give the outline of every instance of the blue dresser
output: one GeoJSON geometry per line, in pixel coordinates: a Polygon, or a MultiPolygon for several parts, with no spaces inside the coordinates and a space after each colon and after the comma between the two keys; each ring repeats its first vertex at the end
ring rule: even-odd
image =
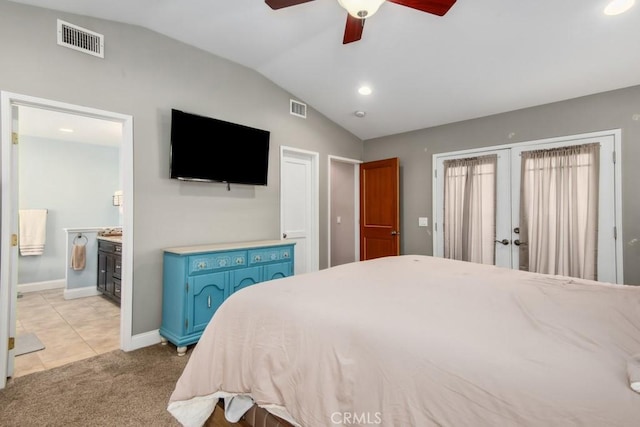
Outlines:
{"type": "Polygon", "coordinates": [[[163,344],[170,342],[176,345],[179,355],[184,355],[188,345],[196,343],[218,307],[232,294],[245,287],[261,282],[293,275],[294,251],[294,243],[277,240],[179,247],[164,249],[163,260],[163,287],[162,322],[159,333],[163,344]]]}

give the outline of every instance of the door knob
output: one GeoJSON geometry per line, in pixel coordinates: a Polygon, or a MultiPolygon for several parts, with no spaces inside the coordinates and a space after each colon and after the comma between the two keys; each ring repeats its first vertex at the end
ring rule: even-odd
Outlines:
{"type": "Polygon", "coordinates": [[[528,244],[526,242],[522,242],[518,239],[515,239],[513,243],[517,246],[524,245],[528,244]]]}
{"type": "Polygon", "coordinates": [[[509,240],[505,238],[506,239],[499,240],[495,240],[496,243],[500,243],[504,245],[508,245],[509,244],[509,240]]]}
{"type": "Polygon", "coordinates": [[[400,233],[394,230],[392,232],[391,230],[391,235],[399,235],[400,233]]]}
{"type": "Polygon", "coordinates": [[[282,233],[283,240],[284,239],[288,238],[287,237],[287,234],[286,233],[282,233]]]}

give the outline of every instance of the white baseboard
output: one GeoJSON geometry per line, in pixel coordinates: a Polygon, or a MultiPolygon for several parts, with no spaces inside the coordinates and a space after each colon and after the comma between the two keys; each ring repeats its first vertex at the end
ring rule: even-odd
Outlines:
{"type": "Polygon", "coordinates": [[[82,287],[84,288],[69,289],[65,289],[64,294],[64,299],[67,300],[87,297],[91,296],[102,295],[95,287],[82,287]]]}
{"type": "Polygon", "coordinates": [[[132,336],[131,341],[131,347],[124,351],[131,351],[146,347],[160,343],[160,339],[159,330],[154,330],[145,333],[139,334],[132,336]]]}
{"type": "Polygon", "coordinates": [[[22,284],[17,284],[17,291],[20,293],[25,293],[41,291],[46,290],[57,289],[66,287],[66,282],[63,278],[59,280],[53,280],[49,281],[37,282],[22,284]]]}

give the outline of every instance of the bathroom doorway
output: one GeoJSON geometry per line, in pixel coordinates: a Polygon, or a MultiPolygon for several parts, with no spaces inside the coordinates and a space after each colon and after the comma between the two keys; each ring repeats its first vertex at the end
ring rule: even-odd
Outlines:
{"type": "MultiPolygon", "coordinates": [[[[121,306],[118,314],[119,348],[129,350],[131,346],[132,274],[132,226],[133,222],[132,207],[133,175],[132,156],[132,116],[26,96],[2,92],[2,102],[0,110],[2,114],[2,243],[1,253],[2,283],[0,287],[0,339],[0,389],[5,386],[6,378],[14,374],[14,351],[8,348],[9,337],[16,337],[16,312],[18,293],[19,251],[14,239],[9,237],[18,234],[18,206],[24,206],[24,201],[19,199],[18,183],[20,179],[20,170],[21,164],[18,160],[19,139],[29,137],[20,135],[20,130],[26,123],[20,122],[29,120],[29,114],[20,115],[20,110],[39,113],[46,113],[42,117],[59,113],[71,118],[76,118],[78,123],[89,118],[98,130],[100,124],[106,125],[116,123],[120,127],[118,163],[119,175],[116,191],[122,191],[122,207],[110,207],[117,210],[123,232],[122,239],[122,285],[121,306]],[[3,334],[9,333],[5,340],[3,334]]],[[[57,290],[38,290],[48,295],[49,299],[66,304],[65,298],[56,294],[57,290]]],[[[55,131],[72,133],[73,125],[64,125],[65,131],[61,131],[61,126],[55,131]]],[[[81,162],[87,153],[81,154],[79,149],[78,158],[66,159],[81,162]]],[[[74,191],[67,188],[56,188],[53,192],[74,191]]],[[[104,313],[108,314],[109,307],[100,306],[104,313]]],[[[80,181],[87,178],[77,177],[80,181]]],[[[101,148],[93,147],[94,151],[101,148]]]]}

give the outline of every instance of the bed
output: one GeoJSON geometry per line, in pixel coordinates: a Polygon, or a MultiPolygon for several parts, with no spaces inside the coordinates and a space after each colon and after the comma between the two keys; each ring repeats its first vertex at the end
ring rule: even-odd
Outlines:
{"type": "Polygon", "coordinates": [[[640,426],[640,395],[631,389],[626,364],[640,352],[640,287],[602,283],[559,276],[544,275],[427,256],[404,255],[359,262],[263,283],[242,290],[229,297],[215,314],[195,347],[166,407],[183,426],[202,426],[223,397],[232,421],[251,406],[262,408],[295,426],[377,425],[392,426],[640,426]]]}

